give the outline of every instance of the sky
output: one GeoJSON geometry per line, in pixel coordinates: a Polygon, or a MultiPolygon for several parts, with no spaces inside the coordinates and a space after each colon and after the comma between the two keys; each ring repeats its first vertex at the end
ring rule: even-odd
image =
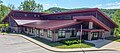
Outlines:
{"type": "MultiPolygon", "coordinates": [[[[51,7],[58,7],[70,9],[77,8],[97,8],[110,9],[120,9],[120,0],[35,0],[36,2],[42,4],[45,10],[46,9],[47,9],[51,7]]],[[[7,5],[12,4],[16,6],[14,7],[18,7],[21,3],[22,2],[25,0],[2,0],[4,5],[9,6],[7,5]]]]}

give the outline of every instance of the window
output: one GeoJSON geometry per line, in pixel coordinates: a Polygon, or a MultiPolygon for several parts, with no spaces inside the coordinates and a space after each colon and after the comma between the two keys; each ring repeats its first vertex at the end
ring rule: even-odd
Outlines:
{"type": "Polygon", "coordinates": [[[33,16],[36,17],[36,15],[33,16]]]}
{"type": "Polygon", "coordinates": [[[25,14],[25,18],[27,15],[28,14],[25,14]]]}
{"type": "Polygon", "coordinates": [[[39,14],[38,17],[40,17],[39,14]]]}
{"type": "Polygon", "coordinates": [[[57,19],[63,19],[61,17],[57,17],[57,19]]]}
{"type": "Polygon", "coordinates": [[[60,18],[62,17],[57,17],[60,18]]]}
{"type": "Polygon", "coordinates": [[[65,17],[65,19],[70,19],[70,17],[65,17]]]}
{"type": "Polygon", "coordinates": [[[23,28],[25,29],[26,32],[27,30],[27,28],[23,28]]]}
{"type": "Polygon", "coordinates": [[[48,32],[47,37],[51,38],[52,36],[52,31],[48,30],[47,34],[48,32]]]}
{"type": "Polygon", "coordinates": [[[65,38],[65,31],[58,31],[58,38],[65,38]]]}

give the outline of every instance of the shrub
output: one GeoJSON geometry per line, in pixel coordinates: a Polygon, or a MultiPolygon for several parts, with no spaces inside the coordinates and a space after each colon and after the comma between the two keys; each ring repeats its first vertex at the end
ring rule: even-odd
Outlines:
{"type": "Polygon", "coordinates": [[[78,44],[81,42],[83,43],[84,41],[83,40],[75,39],[69,39],[60,41],[62,43],[67,45],[78,44]]]}

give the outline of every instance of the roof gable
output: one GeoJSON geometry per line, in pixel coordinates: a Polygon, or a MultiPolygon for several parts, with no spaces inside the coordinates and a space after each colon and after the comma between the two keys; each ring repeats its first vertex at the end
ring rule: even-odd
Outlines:
{"type": "Polygon", "coordinates": [[[77,21],[77,20],[80,21],[87,21],[87,22],[91,21],[99,26],[104,29],[108,31],[110,31],[112,29],[106,25],[93,16],[75,16],[73,19],[77,21]]]}
{"type": "Polygon", "coordinates": [[[82,13],[92,12],[96,12],[103,16],[105,18],[111,23],[112,23],[113,26],[117,27],[119,26],[115,23],[107,16],[97,8],[92,8],[88,9],[78,10],[76,10],[68,12],[62,12],[49,14],[43,14],[44,16],[53,15],[63,15],[67,14],[65,15],[69,14],[82,13]]]}

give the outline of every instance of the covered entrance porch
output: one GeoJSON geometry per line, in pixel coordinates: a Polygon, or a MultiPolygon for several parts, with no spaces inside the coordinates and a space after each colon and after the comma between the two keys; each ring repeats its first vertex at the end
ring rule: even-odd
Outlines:
{"type": "Polygon", "coordinates": [[[82,35],[82,39],[87,40],[93,40],[100,39],[104,39],[105,38],[104,34],[104,30],[102,29],[83,29],[82,35]]]}

